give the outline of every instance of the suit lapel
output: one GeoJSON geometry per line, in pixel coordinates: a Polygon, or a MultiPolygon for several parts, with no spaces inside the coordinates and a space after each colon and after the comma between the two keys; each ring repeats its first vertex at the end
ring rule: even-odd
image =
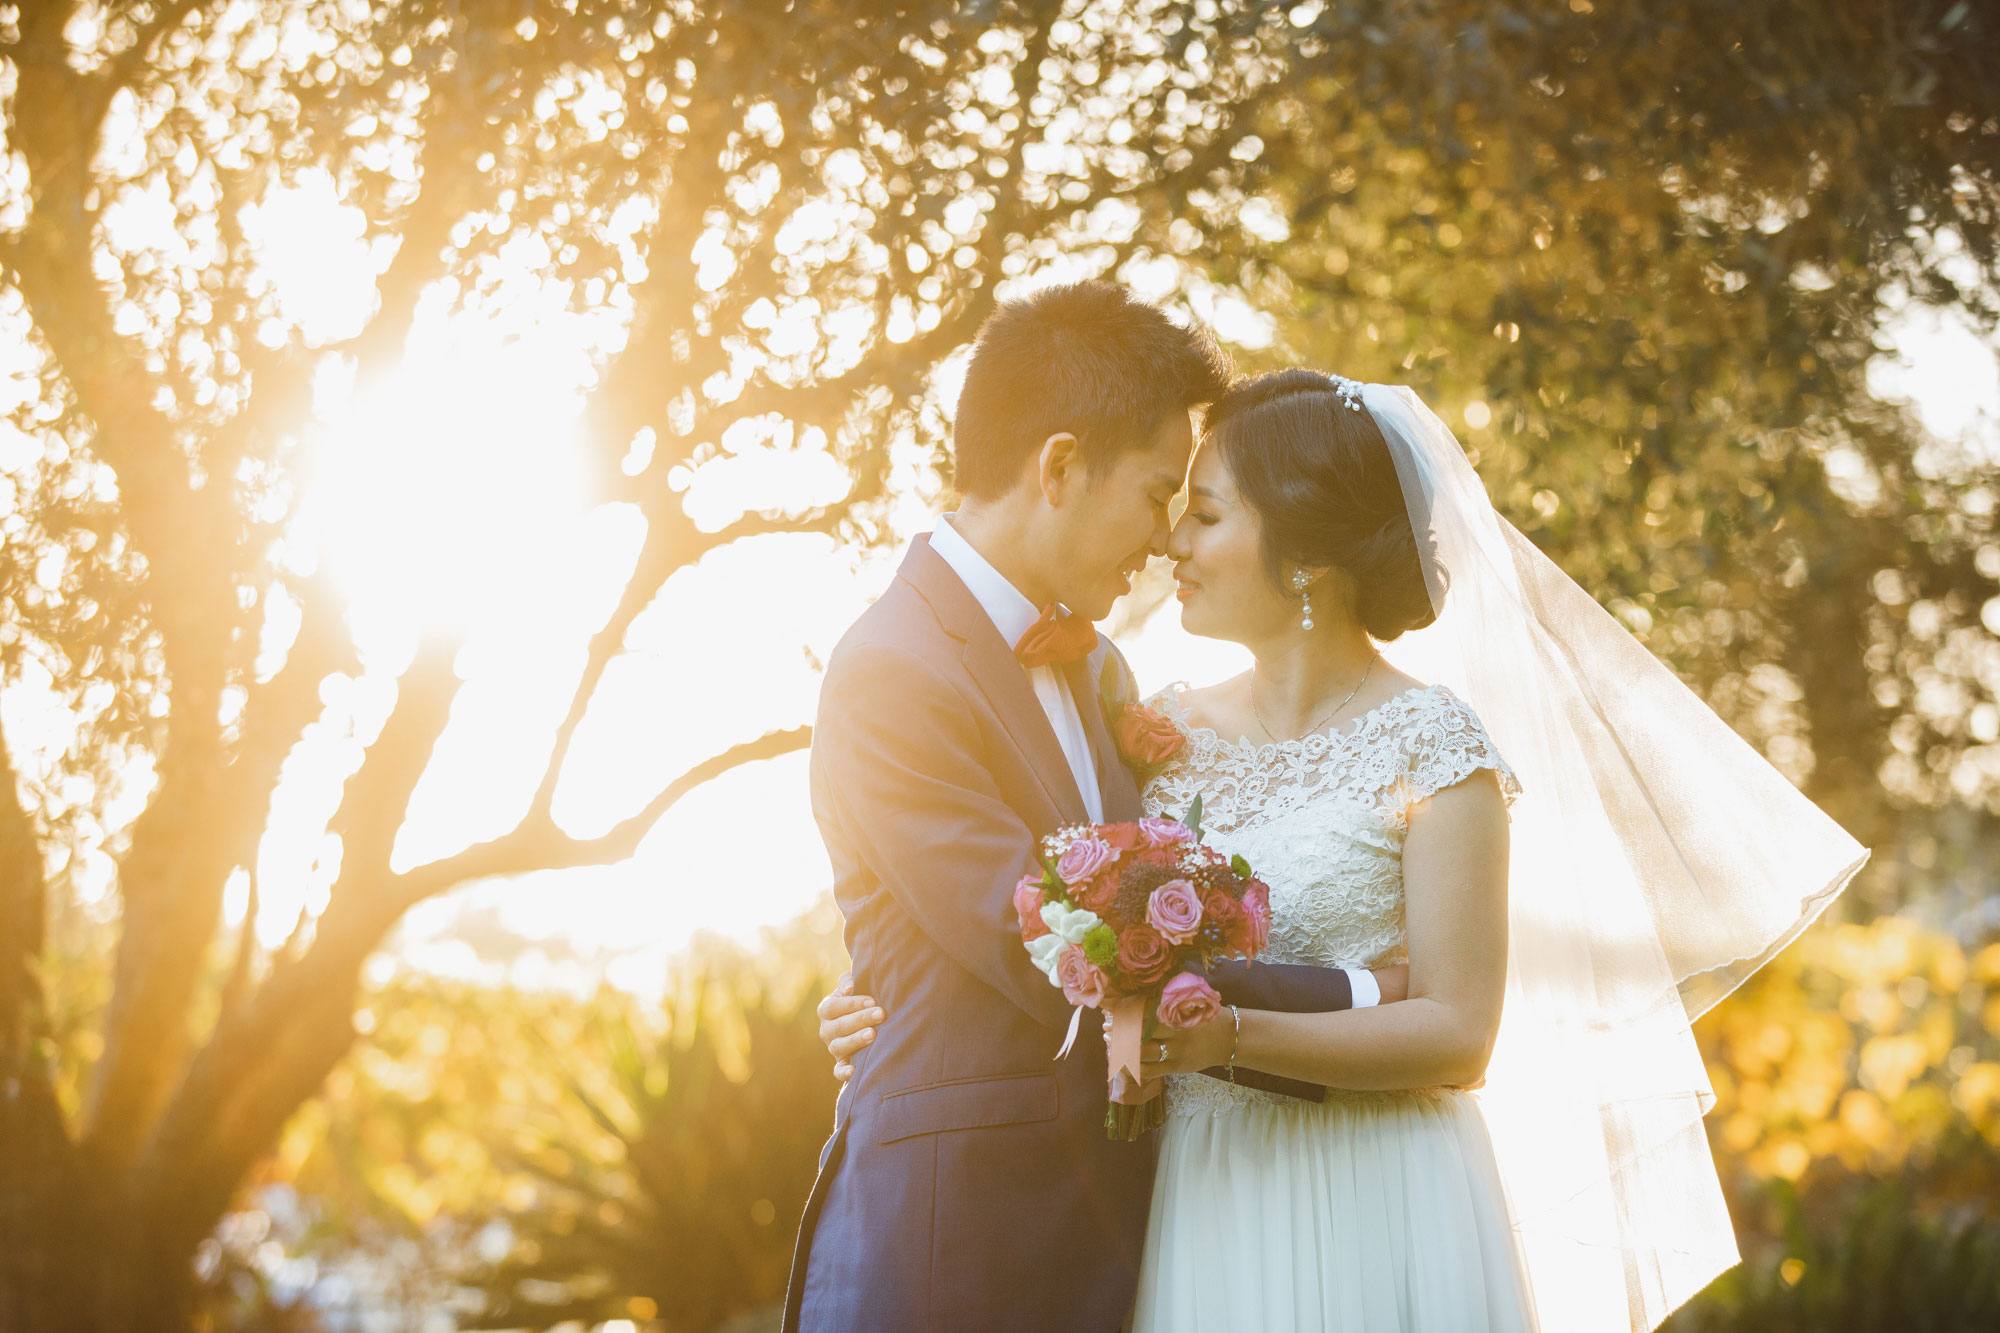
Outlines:
{"type": "Polygon", "coordinates": [[[1126,767],[1108,730],[1103,699],[1096,685],[1097,661],[1110,650],[1101,642],[1100,650],[1084,661],[1073,663],[1065,669],[1066,678],[1082,719],[1093,755],[1105,820],[1114,823],[1135,820],[1141,817],[1143,809],[1133,776],[1126,767]]]}
{"type": "Polygon", "coordinates": [[[1064,822],[1087,822],[1089,818],[1075,780],[1027,674],[984,610],[943,559],[930,549],[927,536],[916,536],[898,573],[928,601],[944,629],[962,644],[962,663],[994,709],[1007,733],[1022,750],[1043,789],[1064,822]]]}

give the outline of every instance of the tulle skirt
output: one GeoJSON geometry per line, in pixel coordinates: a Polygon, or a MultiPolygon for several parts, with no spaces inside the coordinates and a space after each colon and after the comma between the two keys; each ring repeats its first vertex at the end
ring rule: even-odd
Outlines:
{"type": "Polygon", "coordinates": [[[1513,1233],[1488,1131],[1475,1097],[1463,1092],[1330,1093],[1319,1105],[1236,1087],[1200,1076],[1171,1079],[1133,1327],[1135,1333],[1529,1333],[1535,1326],[1526,1273],[1513,1233]]]}

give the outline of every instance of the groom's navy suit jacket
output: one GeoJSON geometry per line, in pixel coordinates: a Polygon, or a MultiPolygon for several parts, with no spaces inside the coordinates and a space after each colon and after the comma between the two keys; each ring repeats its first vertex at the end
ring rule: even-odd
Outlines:
{"type": "MultiPolygon", "coordinates": [[[[1133,1300],[1150,1198],[1154,1144],[1106,1140],[1106,1053],[1093,1015],[1066,1060],[1053,1060],[1072,1010],[1027,958],[1010,901],[1014,884],[1036,864],[1036,840],[1059,825],[1090,818],[1029,678],[972,594],[923,538],[916,539],[889,590],[852,627],[828,662],[810,764],[814,811],[828,849],[858,991],[878,997],[891,1017],[855,1060],[800,1228],[784,1325],[808,1333],[901,1333],[906,1330],[1069,1330],[1114,1333],[1133,1300]]],[[[1102,639],[1088,661],[1065,672],[1091,745],[1106,820],[1139,818],[1139,792],[1112,744],[1095,683],[1111,645],[1102,639]]],[[[1339,971],[1256,968],[1272,1008],[1339,1009],[1348,1003],[1347,980],[1339,971]]]]}

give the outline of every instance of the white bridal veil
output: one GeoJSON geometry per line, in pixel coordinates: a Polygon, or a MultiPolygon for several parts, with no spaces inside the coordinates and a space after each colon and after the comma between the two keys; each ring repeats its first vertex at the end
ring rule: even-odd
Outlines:
{"type": "Polygon", "coordinates": [[[1524,786],[1513,813],[1508,988],[1498,1044],[1482,1096],[1545,1333],[1649,1330],[1738,1257],[1701,1120],[1714,1099],[1688,1025],[1809,925],[1866,861],[1868,852],[1819,810],[1492,507],[1482,484],[1449,429],[1406,387],[1367,384],[1362,398],[1391,448],[1420,547],[1431,544],[1425,569],[1438,621],[1388,646],[1387,655],[1417,678],[1447,685],[1475,710],[1524,786]]]}

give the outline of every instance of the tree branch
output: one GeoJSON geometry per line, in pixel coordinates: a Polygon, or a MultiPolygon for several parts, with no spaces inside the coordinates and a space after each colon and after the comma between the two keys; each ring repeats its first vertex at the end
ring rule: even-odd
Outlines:
{"type": "MultiPolygon", "coordinates": [[[[597,839],[572,840],[552,826],[528,827],[401,876],[384,875],[381,887],[366,891],[353,884],[337,895],[303,959],[281,956],[252,1001],[219,1023],[158,1126],[142,1160],[140,1178],[148,1197],[167,1201],[184,1192],[201,1197],[219,1181],[236,1182],[244,1166],[267,1146],[293,1108],[310,1096],[352,1042],[351,1009],[361,963],[391,925],[415,902],[463,883],[491,877],[613,863],[629,856],[652,825],[686,793],[738,766],[804,749],[810,742],[810,727],[771,733],[730,748],[687,771],[653,798],[645,809],[597,839]]],[[[189,1225],[211,1225],[223,1203],[202,1203],[189,1225]]],[[[342,885],[349,882],[348,864],[343,860],[342,885]]]]}
{"type": "Polygon", "coordinates": [[[652,826],[686,793],[736,767],[804,749],[810,745],[811,727],[800,727],[771,733],[737,745],[695,766],[670,783],[639,812],[595,839],[572,839],[548,821],[525,822],[507,835],[414,870],[397,879],[403,910],[419,901],[460,884],[493,877],[611,864],[629,857],[652,826]]]}
{"type": "Polygon", "coordinates": [[[672,575],[718,549],[755,536],[833,532],[844,514],[873,494],[875,488],[857,489],[837,504],[819,508],[802,515],[750,514],[712,533],[700,533],[679,508],[651,519],[641,553],[617,607],[590,642],[586,664],[557,735],[525,824],[546,823],[552,806],[554,791],[581,722],[609,664],[623,648],[630,627],[672,575]]]}
{"type": "Polygon", "coordinates": [[[342,838],[342,867],[330,912],[338,910],[357,884],[393,879],[389,866],[394,839],[405,820],[408,802],[449,719],[450,705],[460,685],[453,669],[455,645],[436,640],[423,644],[410,668],[399,678],[397,704],[375,742],[369,746],[362,768],[350,781],[330,829],[342,838]]]}

